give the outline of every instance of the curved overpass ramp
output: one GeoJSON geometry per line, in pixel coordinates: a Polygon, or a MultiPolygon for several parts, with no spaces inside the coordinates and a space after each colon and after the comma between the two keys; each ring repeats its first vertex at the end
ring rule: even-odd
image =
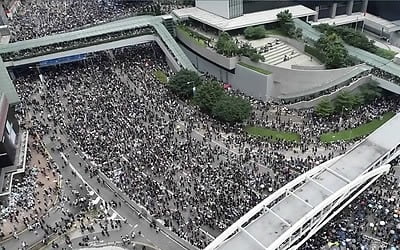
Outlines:
{"type": "Polygon", "coordinates": [[[385,172],[389,171],[390,167],[387,163],[396,157],[400,155],[400,134],[398,130],[400,126],[400,114],[398,114],[345,154],[320,165],[300,176],[283,187],[267,198],[247,213],[213,241],[205,250],[257,250],[296,249],[300,246],[385,172]]]}

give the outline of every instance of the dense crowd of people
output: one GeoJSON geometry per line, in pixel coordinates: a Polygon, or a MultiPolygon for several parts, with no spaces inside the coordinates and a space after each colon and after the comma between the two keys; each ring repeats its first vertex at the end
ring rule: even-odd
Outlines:
{"type": "MultiPolygon", "coordinates": [[[[248,136],[241,126],[229,126],[219,123],[202,113],[195,107],[180,102],[155,78],[154,73],[159,70],[171,74],[160,48],[152,43],[93,54],[84,61],[35,70],[25,70],[17,73],[16,86],[22,101],[18,114],[21,124],[41,136],[50,135],[55,142],[58,134],[66,134],[70,140],[68,145],[62,144],[54,150],[62,151],[71,146],[82,153],[90,163],[90,170],[94,176],[99,169],[134,201],[144,206],[148,212],[181,237],[198,247],[204,247],[212,240],[208,235],[216,236],[270,194],[309,169],[345,151],[349,143],[341,142],[328,145],[322,144],[318,138],[321,133],[351,128],[380,117],[387,112],[400,112],[400,100],[396,97],[383,97],[350,112],[321,119],[311,110],[290,113],[279,105],[257,101],[250,98],[254,111],[248,124],[300,133],[302,142],[295,142],[264,140],[248,136]]],[[[19,10],[10,22],[12,41],[24,40],[67,31],[143,12],[149,4],[132,1],[91,0],[87,1],[69,0],[55,1],[44,0],[40,1],[23,1],[19,10]]],[[[399,181],[389,174],[375,188],[380,192],[366,192],[336,220],[332,222],[306,244],[304,249],[315,249],[331,242],[348,246],[361,246],[364,241],[362,234],[366,230],[370,235],[395,244],[399,243],[397,223],[386,210],[392,211],[398,203],[398,193],[392,190],[381,191],[399,181]],[[384,218],[386,228],[379,225],[378,218],[384,218]]],[[[24,184],[14,188],[25,189],[15,193],[31,193],[26,196],[11,196],[11,206],[3,215],[12,214],[13,204],[32,201],[33,197],[32,187],[36,172],[31,170],[24,184]]],[[[37,217],[35,225],[49,231],[67,232],[73,220],[73,213],[66,210],[61,222],[52,227],[37,217]]],[[[374,68],[371,73],[386,79],[399,82],[398,78],[374,68]]],[[[170,12],[171,5],[165,5],[163,11],[170,12]]],[[[80,46],[81,40],[67,46],[80,46]]],[[[23,51],[10,57],[26,55],[23,51]]],[[[100,38],[111,40],[114,36],[105,36],[100,38]]]]}
{"type": "MultiPolygon", "coordinates": [[[[246,136],[240,126],[231,127],[217,122],[206,116],[194,107],[181,102],[171,95],[165,87],[156,80],[153,72],[161,70],[170,74],[161,49],[154,43],[96,53],[86,60],[72,64],[66,64],[19,74],[16,85],[22,100],[19,120],[33,124],[32,129],[41,134],[66,133],[92,164],[91,171],[101,170],[134,201],[142,205],[156,218],[160,219],[181,237],[202,248],[211,241],[205,232],[215,236],[270,194],[305,171],[345,150],[345,145],[328,146],[321,151],[316,138],[318,132],[337,129],[335,121],[314,120],[309,113],[299,114],[304,125],[297,125],[292,121],[285,119],[284,112],[278,109],[270,118],[265,108],[272,106],[252,100],[255,111],[251,122],[270,127],[289,129],[301,132],[304,138],[313,138],[307,144],[262,140],[246,136]]],[[[389,99],[382,102],[373,103],[356,112],[361,115],[351,122],[343,121],[344,126],[364,122],[389,110],[398,110],[396,99],[389,99]]],[[[66,149],[64,144],[58,150],[66,149]]]]}
{"type": "MultiPolygon", "coordinates": [[[[100,0],[88,0],[84,1],[76,0],[63,0],[59,1],[45,0],[36,1],[30,0],[21,1],[21,5],[11,19],[9,24],[11,35],[11,42],[31,39],[81,28],[129,16],[132,16],[143,13],[150,12],[153,2],[149,1],[100,0]]],[[[161,12],[170,11],[172,5],[162,5],[161,12]]]]}

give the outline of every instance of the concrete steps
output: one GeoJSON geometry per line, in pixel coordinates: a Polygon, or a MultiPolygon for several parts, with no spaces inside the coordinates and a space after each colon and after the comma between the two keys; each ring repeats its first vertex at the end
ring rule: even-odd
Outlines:
{"type": "Polygon", "coordinates": [[[269,48],[269,51],[262,53],[261,53],[265,58],[265,63],[272,65],[276,65],[279,64],[284,61],[285,55],[290,57],[290,59],[299,56],[300,54],[295,50],[284,43],[281,42],[281,43],[273,45],[273,46],[269,48]],[[291,53],[294,52],[293,54],[291,53]]]}

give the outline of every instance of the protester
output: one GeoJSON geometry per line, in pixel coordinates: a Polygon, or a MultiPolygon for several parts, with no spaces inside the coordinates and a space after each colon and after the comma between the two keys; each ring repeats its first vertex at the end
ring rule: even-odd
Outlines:
{"type": "MultiPolygon", "coordinates": [[[[161,220],[181,237],[202,248],[212,240],[205,232],[216,236],[270,194],[300,174],[340,153],[335,151],[338,146],[327,146],[322,149],[317,139],[318,133],[336,129],[334,120],[325,123],[306,113],[302,114],[303,125],[297,125],[287,120],[283,111],[278,111],[269,117],[266,107],[276,109],[273,104],[265,104],[252,100],[255,111],[251,123],[278,128],[291,129],[311,138],[308,145],[278,141],[274,142],[250,137],[243,132],[241,126],[232,127],[215,121],[198,110],[179,101],[162,85],[155,78],[153,73],[159,69],[171,75],[161,49],[154,43],[150,43],[93,54],[85,61],[17,73],[18,77],[16,86],[22,100],[20,119],[41,135],[61,132],[67,134],[71,140],[69,146],[74,147],[73,141],[85,157],[93,163],[91,170],[95,175],[98,169],[103,172],[134,201],[144,206],[152,216],[161,220]],[[307,126],[313,132],[303,132],[307,126]]],[[[360,123],[387,110],[398,109],[398,102],[389,101],[372,104],[363,111],[355,111],[363,114],[366,119],[360,119],[360,123]],[[377,113],[373,112],[377,106],[381,111],[377,113]]],[[[60,151],[68,146],[60,144],[60,151]]],[[[343,152],[347,146],[341,146],[343,152]]]]}

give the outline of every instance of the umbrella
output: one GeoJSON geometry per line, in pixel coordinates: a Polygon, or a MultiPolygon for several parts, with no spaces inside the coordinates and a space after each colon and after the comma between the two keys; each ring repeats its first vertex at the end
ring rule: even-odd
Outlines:
{"type": "Polygon", "coordinates": [[[375,225],[374,224],[374,223],[371,223],[369,224],[372,229],[375,225]]]}
{"type": "Polygon", "coordinates": [[[396,229],[399,229],[400,231],[400,222],[398,225],[397,223],[396,229]]]}
{"type": "Polygon", "coordinates": [[[381,221],[378,223],[382,226],[386,225],[387,224],[383,221],[381,221]]]}

